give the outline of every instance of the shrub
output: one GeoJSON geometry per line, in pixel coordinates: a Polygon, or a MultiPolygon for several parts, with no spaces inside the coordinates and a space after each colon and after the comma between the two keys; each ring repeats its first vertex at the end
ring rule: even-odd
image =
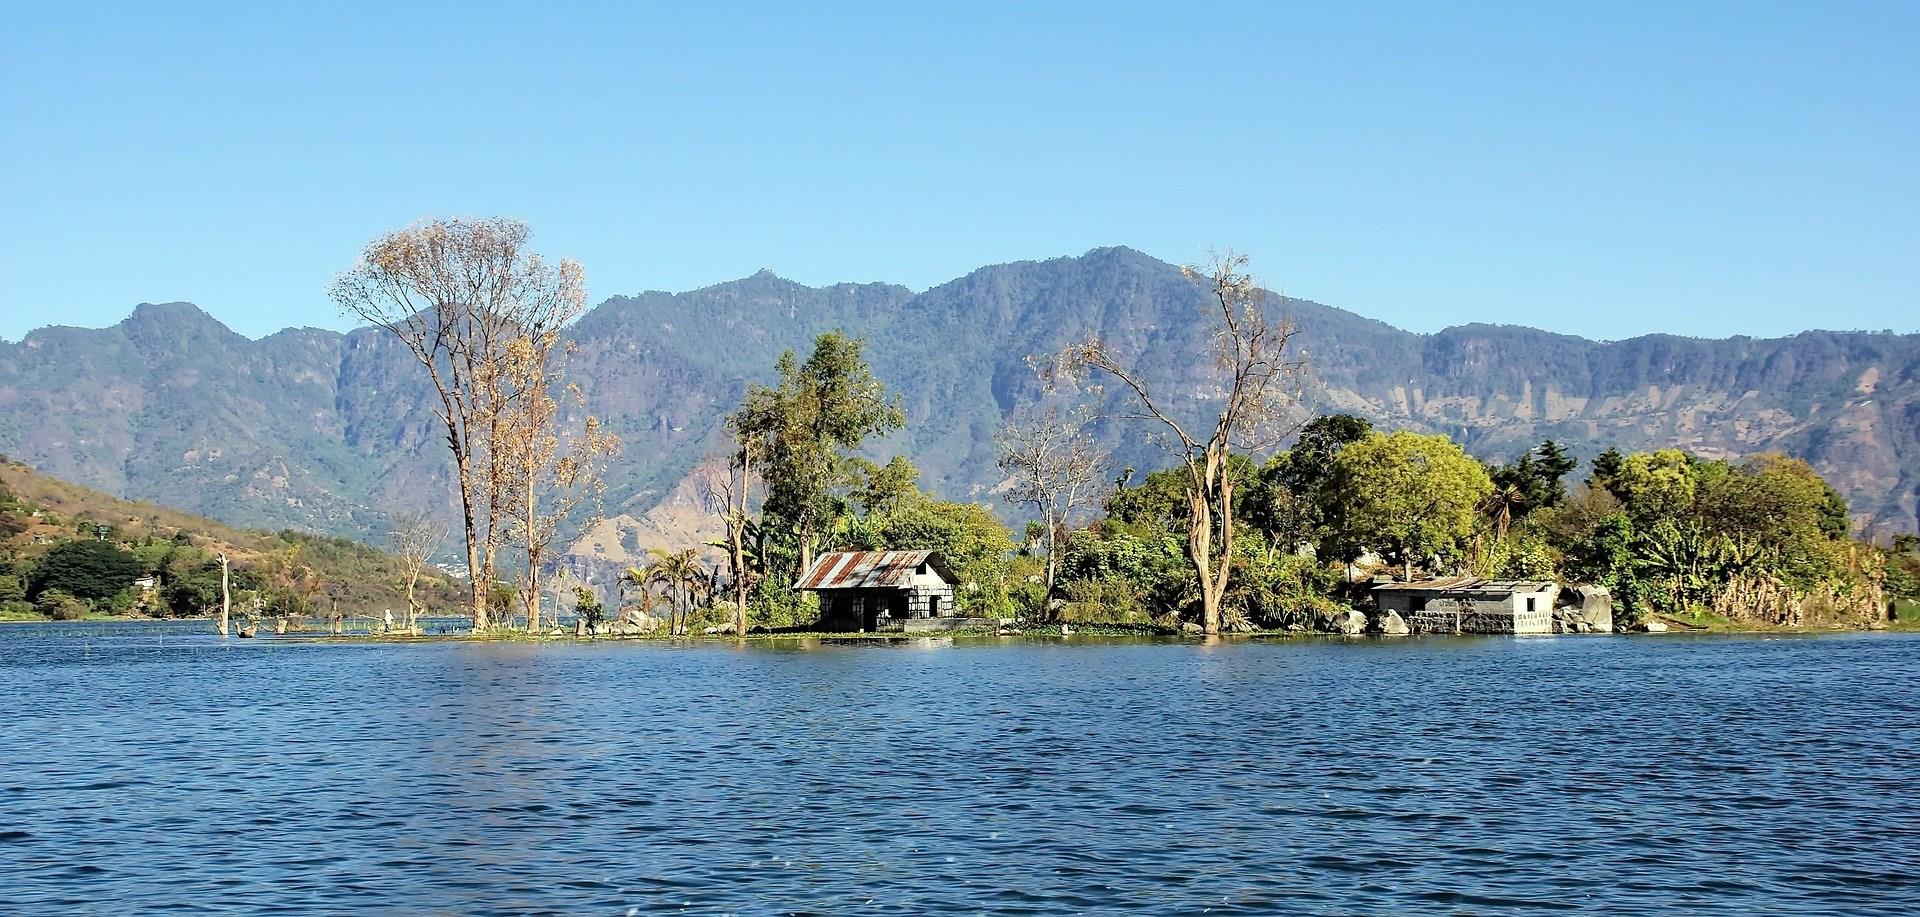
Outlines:
{"type": "Polygon", "coordinates": [[[41,612],[56,621],[73,621],[82,619],[88,610],[87,605],[68,593],[55,589],[49,589],[40,593],[36,604],[41,612]]]}
{"type": "Polygon", "coordinates": [[[1311,627],[1318,618],[1341,607],[1327,596],[1336,584],[1333,568],[1312,558],[1289,553],[1265,552],[1253,545],[1250,555],[1243,558],[1230,585],[1229,602],[1240,610],[1249,622],[1262,627],[1278,629],[1295,624],[1311,627]]]}
{"type": "Polygon", "coordinates": [[[596,594],[590,589],[583,587],[576,587],[575,592],[576,601],[575,612],[579,619],[583,620],[589,629],[599,626],[604,621],[604,609],[596,594]]]}
{"type": "Polygon", "coordinates": [[[1120,577],[1107,577],[1101,579],[1072,581],[1061,584],[1066,600],[1058,618],[1063,622],[1089,624],[1149,624],[1151,617],[1145,595],[1134,583],[1120,577]]]}

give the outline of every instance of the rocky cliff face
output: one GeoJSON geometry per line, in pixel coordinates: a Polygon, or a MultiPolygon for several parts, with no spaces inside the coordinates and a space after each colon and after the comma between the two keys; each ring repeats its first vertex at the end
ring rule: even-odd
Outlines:
{"type": "MultiPolygon", "coordinates": [[[[748,380],[769,380],[776,355],[836,326],[867,335],[876,371],[903,399],[909,425],[874,451],[911,454],[932,488],[951,497],[985,499],[996,479],[991,438],[1005,411],[1039,391],[1028,358],[1095,334],[1130,354],[1184,415],[1203,416],[1211,399],[1202,298],[1173,266],[1117,247],[1078,257],[991,266],[920,294],[885,283],[809,288],[765,273],[698,291],[610,298],[578,321],[573,376],[628,447],[610,479],[608,514],[627,522],[597,529],[592,540],[626,549],[697,528],[700,511],[687,475],[717,445],[719,419],[736,404],[748,380]]],[[[249,526],[291,526],[358,535],[378,532],[389,511],[448,504],[446,461],[411,358],[379,333],[292,329],[255,341],[239,336],[188,304],[143,305],[108,329],[47,328],[0,348],[0,450],[59,477],[249,526]]],[[[1301,395],[1310,410],[1351,410],[1384,424],[1452,434],[1485,459],[1505,459],[1547,436],[1592,451],[1676,446],[1712,456],[1776,450],[1808,458],[1846,493],[1864,522],[1913,531],[1920,511],[1920,335],[1810,332],[1784,339],[1698,340],[1656,336],[1604,343],[1523,328],[1471,325],[1422,336],[1317,303],[1287,301],[1313,369],[1301,395]]],[[[1121,465],[1156,468],[1165,458],[1137,429],[1101,429],[1121,465]]]]}

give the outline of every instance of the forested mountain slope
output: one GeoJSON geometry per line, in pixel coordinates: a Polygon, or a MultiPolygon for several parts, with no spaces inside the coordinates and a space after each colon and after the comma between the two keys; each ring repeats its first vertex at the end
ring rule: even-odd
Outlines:
{"type": "MultiPolygon", "coordinates": [[[[1203,299],[1174,267],[1127,248],[1108,248],[1077,257],[989,266],[919,294],[886,283],[808,288],[766,272],[699,290],[610,298],[577,321],[573,376],[628,447],[611,474],[604,541],[619,538],[623,550],[690,531],[699,510],[687,474],[716,447],[718,425],[751,379],[770,380],[775,357],[832,327],[865,334],[876,371],[903,400],[908,426],[875,450],[911,454],[932,490],[954,498],[985,498],[997,479],[991,437],[1005,412],[1040,389],[1028,359],[1095,333],[1138,359],[1142,372],[1187,416],[1203,415],[1210,397],[1203,299]]],[[[54,475],[245,525],[301,527],[357,535],[378,531],[388,512],[444,502],[446,461],[411,358],[379,333],[295,329],[249,341],[187,304],[142,305],[124,322],[107,329],[47,328],[0,347],[0,448],[54,475]]],[[[1311,371],[1301,394],[1310,409],[1358,412],[1388,426],[1449,433],[1483,458],[1503,459],[1548,436],[1588,453],[1612,444],[1631,449],[1675,446],[1714,456],[1776,449],[1806,458],[1847,494],[1863,521],[1913,531],[1920,497],[1920,335],[1812,331],[1782,339],[1703,340],[1658,336],[1602,343],[1518,327],[1470,325],[1421,336],[1318,303],[1288,300],[1311,371]]],[[[1121,465],[1149,468],[1164,463],[1151,442],[1131,430],[1104,429],[1121,465]]]]}

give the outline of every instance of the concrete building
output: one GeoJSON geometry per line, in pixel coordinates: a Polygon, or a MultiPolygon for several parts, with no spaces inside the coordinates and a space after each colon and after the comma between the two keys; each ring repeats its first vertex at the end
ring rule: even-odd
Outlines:
{"type": "Polygon", "coordinates": [[[1381,612],[1394,611],[1407,621],[1414,633],[1511,634],[1549,634],[1553,632],[1553,609],[1559,586],[1551,581],[1495,580],[1473,577],[1449,577],[1410,582],[1385,583],[1371,590],[1381,612]]]}
{"type": "Polygon", "coordinates": [[[818,593],[821,605],[820,629],[830,631],[926,630],[939,628],[934,622],[960,622],[954,602],[954,585],[958,579],[939,553],[927,551],[889,551],[881,552],[834,552],[821,555],[793,588],[818,593]]]}

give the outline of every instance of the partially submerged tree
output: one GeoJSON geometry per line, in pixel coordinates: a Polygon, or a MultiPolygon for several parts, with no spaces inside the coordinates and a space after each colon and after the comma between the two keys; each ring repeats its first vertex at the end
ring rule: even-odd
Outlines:
{"type": "Polygon", "coordinates": [[[1066,348],[1057,358],[1053,372],[1057,379],[1079,379],[1091,370],[1121,381],[1139,410],[1133,416],[1159,426],[1167,436],[1166,443],[1187,473],[1186,500],[1189,508],[1186,552],[1198,580],[1205,634],[1220,633],[1221,607],[1233,562],[1234,522],[1232,511],[1235,485],[1226,468],[1232,450],[1256,451],[1276,446],[1290,431],[1289,410],[1296,403],[1297,381],[1306,368],[1303,360],[1289,360],[1287,350],[1296,329],[1290,319],[1272,315],[1270,297],[1245,270],[1248,258],[1229,252],[1205,267],[1187,266],[1182,272],[1208,290],[1207,319],[1214,324],[1211,353],[1216,373],[1210,403],[1220,405],[1207,424],[1191,433],[1174,405],[1098,338],[1066,348]]]}
{"type": "Polygon", "coordinates": [[[223,637],[228,636],[231,607],[231,594],[230,561],[227,554],[223,551],[216,556],[220,569],[221,606],[217,624],[218,633],[223,637]]]}
{"type": "Polygon", "coordinates": [[[438,550],[447,533],[447,527],[426,514],[400,514],[393,518],[388,540],[391,550],[400,560],[402,574],[405,578],[405,626],[408,633],[417,633],[421,604],[416,597],[416,589],[424,568],[438,550]]]}
{"type": "Polygon", "coordinates": [[[1045,550],[1043,610],[1054,595],[1064,534],[1074,511],[1098,501],[1108,455],[1086,432],[1081,414],[1063,414],[1052,406],[1017,411],[996,437],[1000,452],[998,466],[1008,474],[1008,487],[1003,497],[1009,502],[1031,506],[1040,517],[1041,535],[1045,550]]]}
{"type": "Polygon", "coordinates": [[[470,610],[476,629],[489,626],[488,591],[501,535],[496,524],[501,511],[504,458],[495,448],[508,391],[502,380],[512,341],[558,328],[581,309],[585,295],[581,268],[570,260],[551,265],[528,247],[530,232],[525,224],[505,219],[465,220],[432,220],[381,237],[368,246],[357,265],[334,282],[331,295],[344,311],[392,334],[420,363],[436,398],[432,410],[442,426],[454,462],[470,588],[470,610]]]}

